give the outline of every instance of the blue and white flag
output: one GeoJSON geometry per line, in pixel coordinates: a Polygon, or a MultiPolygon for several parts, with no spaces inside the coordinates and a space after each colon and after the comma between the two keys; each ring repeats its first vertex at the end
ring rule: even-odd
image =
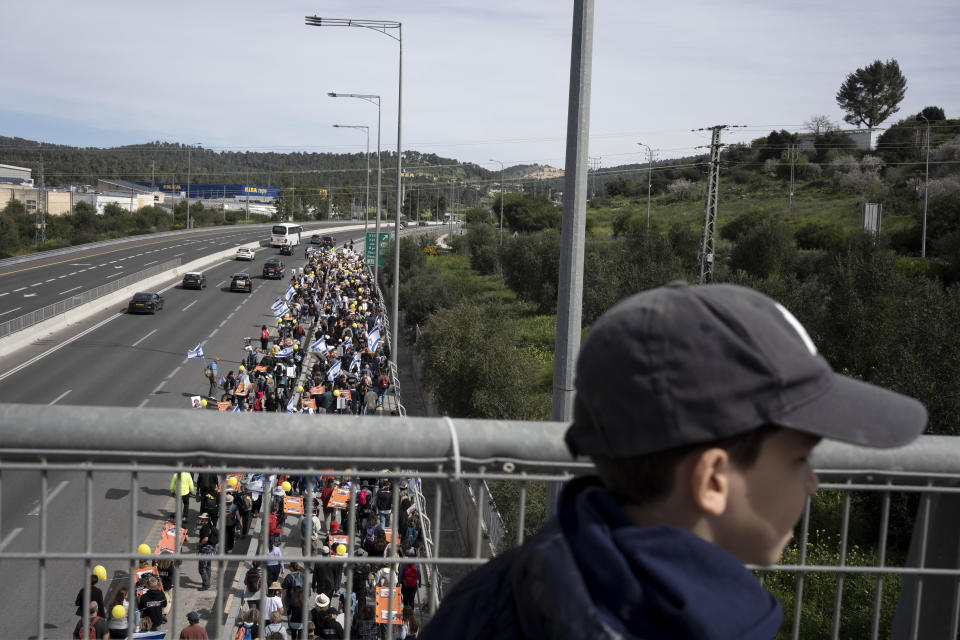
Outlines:
{"type": "Polygon", "coordinates": [[[193,349],[188,350],[187,354],[187,358],[190,359],[195,358],[199,358],[203,359],[205,356],[201,344],[199,344],[193,349]]]}
{"type": "Polygon", "coordinates": [[[271,306],[271,311],[275,311],[280,308],[286,306],[285,301],[279,298],[275,300],[275,301],[271,306]]]}
{"type": "Polygon", "coordinates": [[[339,360],[335,360],[331,366],[327,374],[327,379],[332,383],[341,372],[341,365],[339,360]]]}
{"type": "Polygon", "coordinates": [[[164,640],[166,637],[166,630],[157,630],[155,631],[150,631],[138,632],[134,633],[132,637],[136,640],[164,640]]]}
{"type": "Polygon", "coordinates": [[[380,328],[376,327],[369,333],[367,338],[370,351],[375,353],[381,342],[380,332],[380,328]]]}
{"type": "Polygon", "coordinates": [[[240,412],[241,410],[239,405],[235,405],[234,410],[233,408],[232,412],[240,412]]]}
{"type": "Polygon", "coordinates": [[[296,396],[291,396],[291,397],[286,406],[286,412],[291,413],[296,413],[296,403],[297,399],[296,396]]]}
{"type": "Polygon", "coordinates": [[[284,297],[286,301],[287,301],[291,300],[295,293],[295,289],[294,289],[293,285],[289,285],[287,289],[284,294],[284,297]]]}
{"type": "Polygon", "coordinates": [[[289,309],[286,304],[282,304],[280,307],[272,309],[273,315],[278,318],[284,315],[284,314],[288,313],[289,309]]]}
{"type": "Polygon", "coordinates": [[[276,357],[288,357],[293,355],[294,351],[293,346],[291,345],[279,350],[276,354],[276,357]]]}
{"type": "Polygon", "coordinates": [[[352,337],[348,337],[342,341],[340,346],[342,351],[340,352],[345,353],[348,348],[352,347],[352,337]]]}
{"type": "Polygon", "coordinates": [[[382,327],[382,318],[379,316],[377,316],[374,326],[375,329],[381,329],[382,327]]]}
{"type": "Polygon", "coordinates": [[[329,349],[325,342],[324,338],[322,337],[313,343],[309,347],[310,351],[317,352],[321,354],[326,354],[329,349]]]}
{"type": "Polygon", "coordinates": [[[355,353],[351,362],[350,369],[352,371],[355,369],[359,370],[361,362],[361,357],[359,352],[355,353]]]}

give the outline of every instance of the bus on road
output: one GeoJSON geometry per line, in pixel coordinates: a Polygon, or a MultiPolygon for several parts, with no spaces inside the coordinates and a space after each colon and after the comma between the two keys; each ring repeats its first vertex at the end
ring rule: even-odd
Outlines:
{"type": "Polygon", "coordinates": [[[296,223],[279,223],[273,226],[271,234],[270,241],[272,247],[281,247],[285,246],[292,247],[300,244],[300,237],[303,231],[302,225],[296,223]]]}

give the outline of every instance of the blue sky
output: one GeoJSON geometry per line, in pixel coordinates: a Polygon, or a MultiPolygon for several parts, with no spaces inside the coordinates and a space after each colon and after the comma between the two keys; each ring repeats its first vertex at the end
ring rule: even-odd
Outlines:
{"type": "MultiPolygon", "coordinates": [[[[358,100],[328,98],[329,91],[380,94],[383,100],[382,146],[396,149],[397,42],[364,29],[305,27],[304,16],[389,19],[403,22],[403,146],[496,168],[488,159],[563,166],[573,4],[568,1],[447,0],[319,2],[279,1],[132,2],[43,0],[5,11],[0,24],[0,97],[0,134],[80,146],[109,146],[159,140],[234,150],[361,152],[366,141],[360,131],[332,128],[332,123],[369,125],[375,146],[376,108],[358,100]]],[[[759,137],[775,127],[799,131],[810,116],[823,113],[840,122],[842,115],[833,98],[846,74],[877,59],[897,58],[909,83],[906,98],[890,123],[931,104],[943,107],[949,117],[960,117],[960,5],[953,0],[918,0],[909,7],[885,0],[834,2],[683,1],[645,4],[635,0],[598,0],[595,5],[590,151],[605,167],[646,160],[638,140],[651,145],[663,159],[688,154],[709,141],[709,133],[689,130],[717,124],[749,125],[725,137],[731,142],[759,137]]]]}

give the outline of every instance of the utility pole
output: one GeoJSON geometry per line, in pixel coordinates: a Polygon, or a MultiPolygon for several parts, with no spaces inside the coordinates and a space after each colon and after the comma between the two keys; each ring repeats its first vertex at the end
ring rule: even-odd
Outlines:
{"type": "Polygon", "coordinates": [[[245,222],[249,222],[249,189],[248,191],[249,186],[248,181],[249,181],[248,172],[245,172],[245,179],[244,190],[246,197],[246,207],[245,222]]]}
{"type": "Polygon", "coordinates": [[[646,230],[648,233],[650,228],[651,206],[651,191],[652,169],[652,162],[653,156],[651,148],[647,145],[641,142],[637,142],[638,146],[646,147],[648,156],[648,181],[647,204],[647,213],[646,230]]]}
{"type": "Polygon", "coordinates": [[[926,258],[926,237],[927,217],[928,195],[929,169],[930,141],[930,122],[928,118],[922,114],[918,115],[926,121],[926,166],[925,173],[924,196],[922,227],[921,258],[926,258]]]}
{"type": "Polygon", "coordinates": [[[588,158],[590,173],[592,178],[592,187],[590,191],[590,197],[591,199],[595,197],[597,192],[596,185],[597,173],[600,167],[601,159],[600,157],[588,158]]]}
{"type": "MultiPolygon", "coordinates": [[[[575,363],[579,351],[581,331],[586,209],[587,169],[589,138],[594,6],[593,0],[574,0],[566,143],[564,202],[559,271],[557,317],[551,418],[555,421],[570,422],[573,417],[575,363]]],[[[555,513],[559,495],[559,483],[549,483],[546,494],[546,511],[548,517],[555,513]]]]}
{"type": "Polygon", "coordinates": [[[45,243],[45,221],[46,199],[44,173],[43,157],[41,150],[39,165],[39,179],[40,183],[38,193],[37,204],[35,240],[38,247],[42,247],[45,243]]]}
{"type": "Polygon", "coordinates": [[[715,255],[715,239],[719,184],[720,162],[720,150],[723,145],[720,142],[721,131],[732,126],[730,125],[718,125],[710,127],[702,128],[693,131],[711,131],[710,160],[708,172],[708,181],[705,202],[701,247],[699,258],[699,283],[703,284],[712,281],[714,277],[715,255]]]}
{"type": "Polygon", "coordinates": [[[799,156],[799,145],[795,144],[788,144],[786,150],[787,158],[790,163],[789,205],[789,212],[792,217],[794,207],[795,177],[795,164],[799,156]]]}

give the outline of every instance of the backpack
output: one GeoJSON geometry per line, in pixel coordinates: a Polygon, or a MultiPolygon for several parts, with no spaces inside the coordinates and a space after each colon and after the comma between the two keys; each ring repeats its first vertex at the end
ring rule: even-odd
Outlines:
{"type": "Polygon", "coordinates": [[[417,587],[418,583],[419,574],[416,566],[412,564],[409,564],[404,567],[402,581],[403,581],[403,585],[409,588],[417,587]]]}
{"type": "Polygon", "coordinates": [[[212,364],[207,366],[204,370],[204,376],[212,379],[214,375],[213,371],[212,364]]]}
{"type": "Polygon", "coordinates": [[[381,375],[378,382],[378,388],[386,390],[389,386],[389,379],[387,375],[381,375]]]}
{"type": "Polygon", "coordinates": [[[242,624],[237,628],[237,632],[235,636],[235,640],[254,640],[252,634],[252,626],[246,626],[242,624]]]}
{"type": "Polygon", "coordinates": [[[95,626],[97,621],[101,620],[100,616],[94,616],[89,621],[89,627],[85,630],[81,628],[78,628],[73,638],[86,639],[95,639],[98,635],[95,626]]]}
{"type": "Polygon", "coordinates": [[[250,568],[247,572],[244,579],[244,583],[248,591],[252,593],[259,591],[260,587],[260,581],[261,577],[259,568],[250,568]]]}
{"type": "Polygon", "coordinates": [[[249,493],[244,492],[238,496],[237,505],[238,509],[241,514],[245,515],[249,513],[252,509],[252,499],[249,493]]]}
{"type": "Polygon", "coordinates": [[[216,497],[209,493],[205,493],[202,498],[201,505],[202,511],[209,513],[215,513],[218,509],[218,505],[216,497]]]}

